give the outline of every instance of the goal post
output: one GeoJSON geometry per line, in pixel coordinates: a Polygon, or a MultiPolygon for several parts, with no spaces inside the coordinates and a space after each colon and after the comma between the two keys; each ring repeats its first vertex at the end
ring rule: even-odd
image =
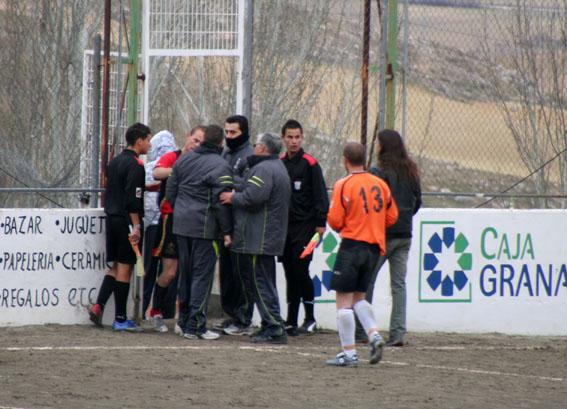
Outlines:
{"type": "Polygon", "coordinates": [[[142,7],[142,70],[145,75],[145,82],[143,90],[143,122],[148,123],[150,112],[150,103],[151,57],[228,57],[237,58],[236,97],[236,113],[241,114],[243,109],[244,35],[245,13],[245,0],[143,0],[142,7]]]}

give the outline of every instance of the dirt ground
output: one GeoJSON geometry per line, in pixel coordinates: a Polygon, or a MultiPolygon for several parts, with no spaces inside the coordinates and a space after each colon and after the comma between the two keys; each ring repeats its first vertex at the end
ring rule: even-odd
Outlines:
{"type": "Polygon", "coordinates": [[[48,325],[0,328],[0,408],[308,408],[463,408],[567,408],[567,337],[525,337],[494,334],[412,333],[407,334],[408,345],[403,348],[386,348],[382,362],[374,366],[368,365],[369,346],[360,344],[357,351],[362,359],[357,368],[338,368],[326,366],[325,361],[339,351],[338,334],[331,331],[322,331],[315,335],[290,338],[289,344],[278,346],[252,344],[247,338],[224,336],[215,341],[186,340],[171,333],[113,333],[109,328],[101,329],[90,326],[48,325]]]}

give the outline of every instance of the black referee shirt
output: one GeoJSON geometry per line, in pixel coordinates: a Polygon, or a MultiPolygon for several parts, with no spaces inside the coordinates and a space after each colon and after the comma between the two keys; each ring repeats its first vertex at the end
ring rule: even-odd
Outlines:
{"type": "Polygon", "coordinates": [[[325,227],[329,203],[326,187],[321,167],[315,159],[301,150],[290,160],[287,153],[280,158],[284,164],[288,172],[291,183],[291,199],[289,215],[289,223],[315,220],[316,227],[325,227]]]}
{"type": "Polygon", "coordinates": [[[143,162],[139,159],[136,153],[130,149],[124,149],[120,154],[113,159],[108,166],[104,206],[105,213],[111,215],[116,215],[127,216],[131,213],[138,213],[141,219],[144,214],[143,197],[145,186],[145,171],[143,162]]]}

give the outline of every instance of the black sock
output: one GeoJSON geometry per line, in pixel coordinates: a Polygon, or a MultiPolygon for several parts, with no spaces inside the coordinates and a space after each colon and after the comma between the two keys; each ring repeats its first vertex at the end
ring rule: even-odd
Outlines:
{"type": "Polygon", "coordinates": [[[154,310],[158,310],[162,311],[165,298],[166,298],[168,291],[168,287],[163,287],[156,283],[155,288],[154,286],[153,302],[152,307],[154,310]]]}
{"type": "Polygon", "coordinates": [[[299,309],[299,305],[300,305],[299,301],[295,302],[289,302],[288,305],[288,310],[286,323],[293,326],[297,327],[297,320],[299,309]]]}
{"type": "Polygon", "coordinates": [[[311,321],[315,321],[314,316],[314,302],[312,301],[304,301],[303,303],[305,314],[305,321],[309,322],[311,321]]]}
{"type": "Polygon", "coordinates": [[[99,304],[102,309],[104,309],[105,305],[115,289],[115,285],[116,281],[115,277],[106,274],[101,285],[97,299],[96,303],[99,304]]]}
{"type": "Polygon", "coordinates": [[[130,282],[122,282],[116,281],[114,293],[115,305],[115,317],[116,321],[121,322],[125,322],[127,319],[127,312],[126,314],[128,296],[130,287],[130,282]]]}

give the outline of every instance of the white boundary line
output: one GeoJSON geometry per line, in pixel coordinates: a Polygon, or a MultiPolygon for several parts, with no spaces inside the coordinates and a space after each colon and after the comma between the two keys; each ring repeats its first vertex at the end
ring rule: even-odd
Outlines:
{"type": "MultiPolygon", "coordinates": [[[[41,346],[19,347],[6,347],[0,348],[0,351],[18,352],[27,351],[88,351],[99,350],[103,351],[116,350],[226,350],[231,350],[235,348],[234,346],[215,346],[211,345],[203,346],[143,346],[41,346]]],[[[414,366],[419,368],[445,370],[478,374],[498,376],[505,376],[528,379],[534,379],[547,381],[566,382],[566,378],[519,374],[518,373],[484,370],[469,368],[422,364],[414,364],[406,362],[399,362],[384,360],[380,363],[396,366],[414,366]]],[[[277,352],[281,353],[290,352],[303,356],[320,357],[324,354],[305,352],[305,350],[321,350],[321,348],[315,347],[302,347],[294,348],[299,351],[291,351],[290,346],[238,346],[237,349],[242,350],[247,350],[259,352],[277,352]]],[[[461,350],[468,349],[465,347],[426,347],[418,349],[438,349],[461,350]]],[[[519,347],[517,348],[514,347],[505,349],[514,349],[525,350],[526,348],[519,347]]],[[[0,409],[5,409],[1,405],[0,409]]],[[[492,349],[500,349],[496,347],[492,349]]]]}

